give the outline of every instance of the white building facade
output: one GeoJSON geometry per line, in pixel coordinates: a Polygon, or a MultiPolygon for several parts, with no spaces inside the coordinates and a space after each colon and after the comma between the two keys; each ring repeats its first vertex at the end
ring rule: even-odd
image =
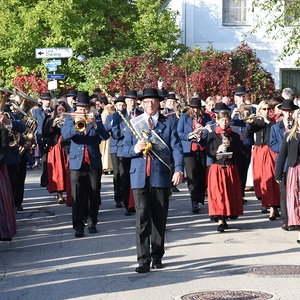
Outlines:
{"type": "Polygon", "coordinates": [[[199,46],[204,51],[210,43],[216,51],[232,51],[244,41],[253,49],[256,51],[258,57],[261,61],[264,68],[271,73],[275,81],[277,90],[288,86],[296,90],[300,91],[300,70],[295,68],[295,62],[297,57],[288,57],[281,61],[277,60],[283,49],[283,40],[273,40],[265,36],[265,30],[262,28],[254,34],[248,34],[255,25],[254,14],[251,10],[251,0],[173,0],[165,2],[171,9],[180,12],[177,21],[182,33],[180,43],[193,49],[195,46],[199,46]]]}

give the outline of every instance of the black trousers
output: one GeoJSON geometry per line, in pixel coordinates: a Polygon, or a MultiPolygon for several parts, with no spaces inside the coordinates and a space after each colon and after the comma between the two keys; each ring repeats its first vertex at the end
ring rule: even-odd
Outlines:
{"type": "Polygon", "coordinates": [[[248,170],[251,160],[252,150],[252,146],[250,145],[248,146],[242,145],[242,157],[240,158],[239,159],[238,169],[240,177],[241,183],[242,192],[243,198],[245,195],[245,189],[247,178],[248,170]]]}
{"type": "Polygon", "coordinates": [[[78,230],[83,229],[86,221],[88,225],[96,225],[98,221],[97,217],[98,215],[99,206],[101,203],[100,191],[101,187],[101,183],[102,169],[93,169],[89,164],[85,164],[78,170],[70,170],[71,183],[72,203],[72,211],[73,229],[78,230]]]}
{"type": "Polygon", "coordinates": [[[119,162],[119,158],[116,153],[111,153],[111,157],[113,168],[113,180],[114,194],[114,198],[115,202],[123,202],[122,190],[121,177],[121,166],[119,162]]]}
{"type": "Polygon", "coordinates": [[[47,151],[45,147],[45,145],[42,134],[36,134],[37,140],[37,141],[41,155],[42,161],[42,172],[41,176],[40,181],[41,186],[47,186],[48,184],[48,180],[47,161],[47,151]]]}
{"type": "Polygon", "coordinates": [[[122,191],[124,205],[126,210],[127,209],[128,209],[129,198],[130,190],[130,173],[129,175],[131,160],[130,158],[119,157],[120,169],[120,175],[122,191]]]}
{"type": "Polygon", "coordinates": [[[114,194],[114,198],[115,202],[123,202],[126,209],[128,209],[129,196],[130,190],[130,177],[129,173],[131,160],[130,158],[118,157],[117,154],[111,154],[111,156],[113,167],[113,174],[114,194]]]}
{"type": "Polygon", "coordinates": [[[187,183],[191,199],[191,201],[195,201],[195,202],[204,204],[206,184],[206,158],[205,151],[192,151],[194,152],[184,154],[184,163],[187,179],[187,183]]]}
{"type": "Polygon", "coordinates": [[[18,206],[22,205],[24,198],[25,181],[26,177],[27,169],[27,161],[28,149],[26,149],[24,153],[21,157],[21,162],[19,163],[18,182],[18,187],[16,192],[15,205],[18,206]]]}
{"type": "Polygon", "coordinates": [[[286,193],[286,183],[287,173],[283,173],[280,185],[280,207],[281,215],[284,224],[288,225],[288,215],[287,210],[286,193]]]}
{"type": "Polygon", "coordinates": [[[135,201],[136,217],[136,236],[137,258],[139,265],[145,264],[150,265],[151,257],[157,259],[161,259],[164,254],[165,231],[168,211],[170,192],[170,188],[156,188],[146,187],[142,189],[133,189],[133,193],[135,201]]]}

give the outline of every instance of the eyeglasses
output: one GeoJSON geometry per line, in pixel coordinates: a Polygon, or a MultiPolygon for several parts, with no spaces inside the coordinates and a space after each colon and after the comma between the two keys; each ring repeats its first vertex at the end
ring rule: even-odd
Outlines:
{"type": "Polygon", "coordinates": [[[153,105],[159,101],[157,100],[147,100],[149,101],[144,101],[142,102],[146,105],[151,105],[149,104],[153,105]]]}
{"type": "Polygon", "coordinates": [[[261,108],[261,110],[268,110],[268,111],[272,109],[270,108],[261,108]]]}

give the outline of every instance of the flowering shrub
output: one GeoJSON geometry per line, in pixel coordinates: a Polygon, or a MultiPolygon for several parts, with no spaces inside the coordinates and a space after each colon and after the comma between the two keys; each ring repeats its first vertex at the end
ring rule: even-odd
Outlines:
{"type": "Polygon", "coordinates": [[[17,88],[25,93],[35,99],[39,97],[42,93],[47,92],[48,88],[48,81],[45,79],[43,79],[43,75],[39,72],[32,70],[28,75],[24,75],[22,67],[16,67],[17,74],[13,80],[13,85],[17,88]]]}

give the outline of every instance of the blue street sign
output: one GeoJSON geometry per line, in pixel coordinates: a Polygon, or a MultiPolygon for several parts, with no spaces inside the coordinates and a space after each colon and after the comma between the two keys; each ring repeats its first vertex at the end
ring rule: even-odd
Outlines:
{"type": "Polygon", "coordinates": [[[57,60],[53,59],[53,60],[48,61],[43,65],[48,66],[56,65],[57,66],[62,64],[61,60],[57,60]]]}
{"type": "Polygon", "coordinates": [[[52,72],[57,71],[57,66],[56,65],[52,65],[50,66],[49,64],[48,68],[48,72],[52,72]]]}
{"type": "Polygon", "coordinates": [[[65,75],[61,74],[47,74],[47,79],[50,79],[61,80],[65,79],[65,75]]]}

